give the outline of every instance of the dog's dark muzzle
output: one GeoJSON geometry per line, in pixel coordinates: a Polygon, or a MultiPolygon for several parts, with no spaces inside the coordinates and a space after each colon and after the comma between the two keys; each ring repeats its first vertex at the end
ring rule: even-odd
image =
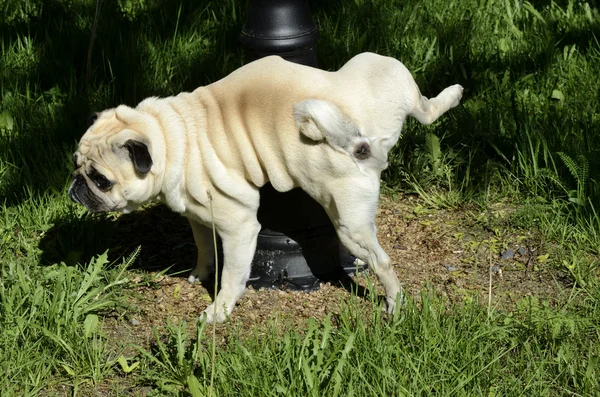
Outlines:
{"type": "Polygon", "coordinates": [[[87,185],[85,180],[82,175],[77,175],[74,180],[68,192],[69,196],[73,202],[84,205],[86,207],[90,210],[95,212],[99,212],[104,211],[104,204],[90,189],[87,185]]]}
{"type": "Polygon", "coordinates": [[[76,176],[71,185],[68,192],[69,196],[73,202],[81,204],[83,204],[79,198],[77,192],[79,190],[85,185],[85,181],[83,177],[81,175],[77,175],[79,176],[76,176]]]}

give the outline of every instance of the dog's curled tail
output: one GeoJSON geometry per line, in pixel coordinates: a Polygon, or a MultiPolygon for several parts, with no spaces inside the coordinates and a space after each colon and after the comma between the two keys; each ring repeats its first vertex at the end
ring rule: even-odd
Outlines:
{"type": "Polygon", "coordinates": [[[324,141],[337,150],[343,152],[362,164],[383,170],[387,165],[387,153],[383,148],[380,140],[364,136],[360,132],[359,126],[333,103],[321,100],[310,99],[299,102],[295,105],[293,115],[298,129],[301,134],[313,141],[318,142],[324,141]]]}
{"type": "Polygon", "coordinates": [[[458,84],[455,84],[444,89],[439,95],[434,98],[429,99],[421,94],[417,86],[416,87],[418,98],[413,109],[409,114],[415,118],[421,123],[425,125],[429,125],[439,118],[443,114],[450,109],[458,105],[462,97],[463,87],[458,84]]]}
{"type": "Polygon", "coordinates": [[[348,142],[354,138],[360,137],[360,133],[357,125],[351,120],[333,103],[321,100],[313,99],[309,99],[297,103],[294,107],[294,118],[297,126],[301,134],[316,142],[325,140],[334,145],[342,148],[346,146],[348,142]]]}

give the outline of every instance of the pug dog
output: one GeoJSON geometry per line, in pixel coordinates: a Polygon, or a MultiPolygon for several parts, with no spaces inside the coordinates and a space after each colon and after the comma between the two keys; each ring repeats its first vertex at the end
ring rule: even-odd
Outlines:
{"type": "Polygon", "coordinates": [[[381,173],[387,166],[388,152],[399,139],[405,119],[410,115],[423,124],[430,124],[460,101],[463,88],[454,84],[432,99],[424,98],[407,68],[399,60],[370,53],[364,53],[354,57],[335,73],[288,62],[277,56],[266,57],[245,65],[221,80],[193,91],[166,98],[148,97],[134,108],[123,105],[101,112],[83,136],[74,155],[74,178],[69,190],[70,198],[95,212],[114,211],[129,212],[151,200],[158,200],[189,219],[198,251],[198,263],[188,278],[191,283],[209,276],[214,256],[211,226],[213,222],[222,242],[224,257],[221,287],[214,302],[204,311],[207,322],[226,320],[245,290],[261,224],[257,220],[259,188],[269,182],[281,193],[299,187],[321,204],[330,218],[342,243],[355,256],[368,264],[385,288],[388,311],[392,311],[402,297],[402,289],[388,256],[377,241],[375,221],[381,173]]]}

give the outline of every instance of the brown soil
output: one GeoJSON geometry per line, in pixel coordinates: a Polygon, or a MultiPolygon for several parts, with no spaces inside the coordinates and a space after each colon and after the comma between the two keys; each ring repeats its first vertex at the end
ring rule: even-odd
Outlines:
{"type": "MultiPolygon", "coordinates": [[[[394,268],[405,289],[406,294],[417,300],[420,291],[428,287],[435,289],[452,301],[476,298],[487,305],[489,297],[491,267],[491,304],[493,308],[508,310],[521,298],[531,295],[552,300],[557,297],[568,278],[552,266],[552,256],[546,256],[548,249],[537,233],[532,231],[515,231],[509,227],[508,221],[512,208],[499,204],[485,213],[476,209],[466,210],[434,210],[423,208],[415,197],[408,196],[395,199],[383,196],[377,218],[380,243],[392,259],[394,268]],[[513,258],[500,259],[509,248],[516,252],[513,258]]],[[[154,273],[138,272],[133,281],[138,284],[129,298],[130,309],[122,316],[109,319],[105,325],[109,336],[119,341],[129,341],[148,346],[154,340],[153,327],[163,330],[168,320],[174,322],[187,321],[190,327],[212,300],[207,289],[199,284],[191,285],[181,276],[158,276],[154,273]]],[[[218,342],[226,342],[233,332],[255,328],[257,333],[268,332],[267,324],[275,319],[279,333],[291,328],[302,329],[310,318],[323,318],[329,314],[335,318],[351,299],[362,311],[369,312],[375,307],[368,299],[354,296],[347,290],[339,286],[324,284],[318,291],[310,293],[294,291],[248,289],[244,297],[239,302],[228,322],[217,326],[218,342]]],[[[369,271],[356,276],[357,283],[381,295],[383,291],[369,271]]]]}

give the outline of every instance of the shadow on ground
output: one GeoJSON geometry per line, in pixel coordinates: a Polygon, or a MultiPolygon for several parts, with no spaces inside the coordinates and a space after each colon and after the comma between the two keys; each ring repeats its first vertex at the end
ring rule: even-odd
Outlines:
{"type": "MultiPolygon", "coordinates": [[[[41,263],[47,265],[63,262],[71,266],[87,263],[94,257],[108,250],[108,257],[111,262],[120,263],[122,259],[141,247],[140,254],[130,268],[151,272],[159,272],[167,270],[168,274],[186,278],[196,264],[197,252],[191,228],[186,218],[171,211],[165,205],[154,205],[140,211],[111,218],[111,216],[90,214],[81,220],[74,222],[72,216],[57,219],[51,229],[46,231],[39,244],[41,252],[41,263]]],[[[340,268],[335,270],[329,262],[339,263],[339,248],[332,249],[330,240],[317,241],[319,236],[298,237],[293,233],[289,233],[301,246],[310,271],[322,282],[329,282],[362,297],[368,297],[371,292],[359,285],[340,268]]],[[[277,286],[284,289],[308,290],[308,286],[298,288],[292,281],[282,280],[274,283],[252,282],[255,287],[277,286]]],[[[252,278],[267,274],[262,272],[266,264],[256,261],[260,254],[256,255],[252,278]]],[[[293,253],[283,252],[283,257],[292,264],[299,259],[293,253]]],[[[214,277],[201,284],[213,295],[214,277]]],[[[222,253],[219,262],[223,263],[222,253]]]]}
{"type": "Polygon", "coordinates": [[[161,205],[156,205],[140,211],[119,216],[115,219],[102,215],[90,215],[75,223],[70,216],[55,220],[53,227],[45,233],[39,244],[42,253],[41,264],[51,264],[64,261],[67,265],[74,265],[78,263],[86,263],[95,256],[107,251],[111,261],[120,261],[121,257],[131,254],[140,245],[142,251],[132,267],[149,271],[161,271],[170,267],[169,273],[185,272],[195,267],[197,254],[191,229],[186,219],[161,205]]]}

